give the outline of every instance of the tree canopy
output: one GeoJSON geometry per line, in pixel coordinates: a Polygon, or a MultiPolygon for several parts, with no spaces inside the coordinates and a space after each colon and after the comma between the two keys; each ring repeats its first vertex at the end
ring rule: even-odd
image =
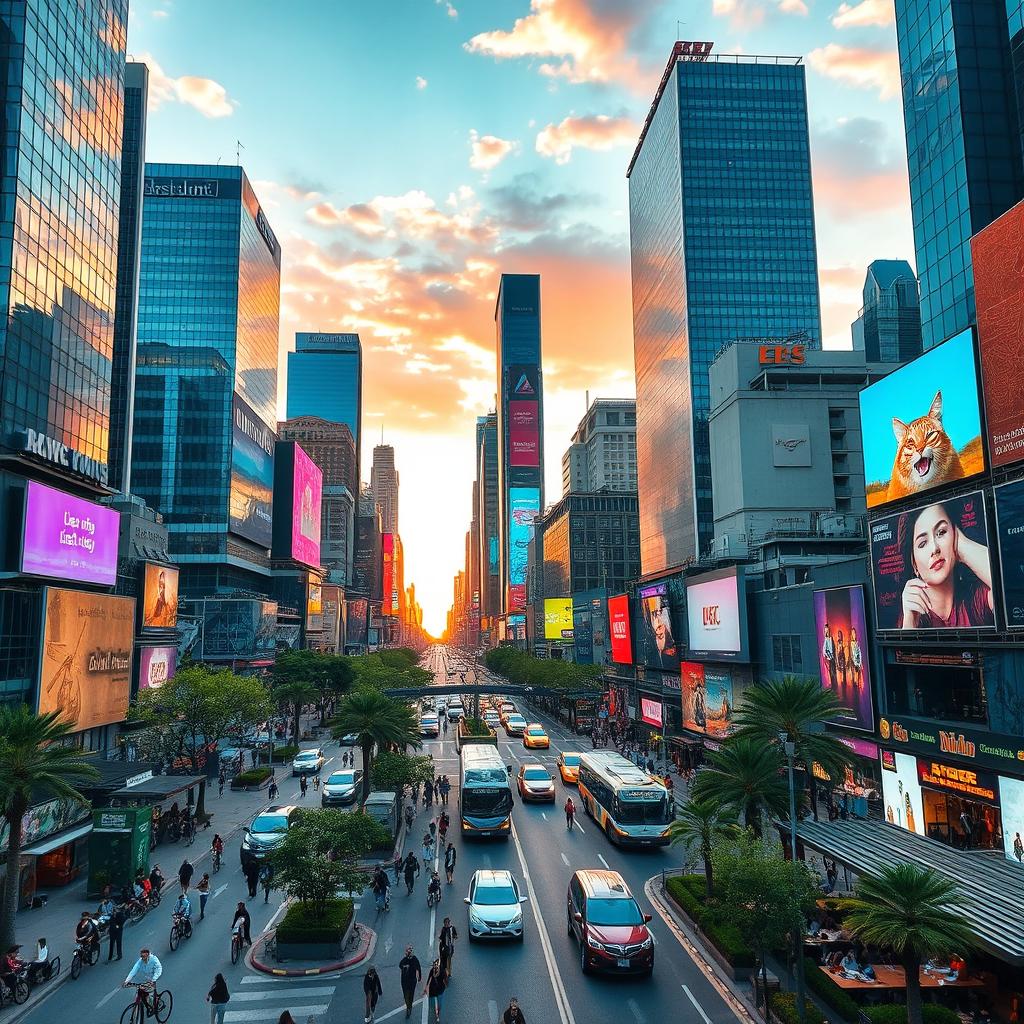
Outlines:
{"type": "Polygon", "coordinates": [[[602,666],[577,664],[572,662],[539,658],[511,647],[498,647],[487,652],[484,660],[488,669],[507,678],[510,682],[521,685],[540,687],[569,692],[578,691],[598,693],[601,689],[600,677],[603,671],[602,666]]]}

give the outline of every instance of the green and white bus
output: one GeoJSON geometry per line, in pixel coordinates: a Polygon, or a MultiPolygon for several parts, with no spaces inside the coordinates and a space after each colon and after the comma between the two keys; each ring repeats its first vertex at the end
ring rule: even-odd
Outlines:
{"type": "Polygon", "coordinates": [[[579,769],[579,792],[584,808],[614,844],[626,846],[663,846],[669,843],[668,827],[674,817],[674,803],[665,786],[616,751],[595,750],[581,754],[579,769]]]}
{"type": "Polygon", "coordinates": [[[490,744],[464,744],[461,749],[460,810],[462,836],[466,838],[475,836],[509,838],[511,832],[512,792],[507,768],[496,747],[490,744]]]}

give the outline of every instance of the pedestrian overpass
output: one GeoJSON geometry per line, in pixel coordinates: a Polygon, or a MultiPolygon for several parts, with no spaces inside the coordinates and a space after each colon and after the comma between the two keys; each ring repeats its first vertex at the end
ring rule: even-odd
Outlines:
{"type": "Polygon", "coordinates": [[[545,697],[588,698],[600,697],[601,689],[568,691],[546,687],[530,686],[509,683],[500,679],[492,682],[478,683],[455,683],[449,684],[444,682],[416,687],[388,688],[383,691],[389,697],[409,699],[420,699],[427,696],[454,695],[482,696],[499,694],[503,696],[527,698],[545,697]]]}

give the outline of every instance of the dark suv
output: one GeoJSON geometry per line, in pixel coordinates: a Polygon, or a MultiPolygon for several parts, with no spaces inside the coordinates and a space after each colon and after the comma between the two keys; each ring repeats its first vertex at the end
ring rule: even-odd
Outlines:
{"type": "Polygon", "coordinates": [[[582,973],[593,970],[650,975],[654,965],[654,942],[647,926],[652,917],[642,911],[619,873],[611,870],[588,869],[575,872],[570,880],[567,896],[567,929],[570,937],[575,936],[579,942],[582,973]]]}

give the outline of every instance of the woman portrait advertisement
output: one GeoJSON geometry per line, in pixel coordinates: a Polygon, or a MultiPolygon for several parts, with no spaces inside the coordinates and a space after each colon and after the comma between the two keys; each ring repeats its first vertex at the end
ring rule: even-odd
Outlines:
{"type": "Polygon", "coordinates": [[[968,534],[987,540],[981,494],[976,494],[937,503],[903,514],[901,545],[906,578],[902,590],[899,628],[905,630],[991,627],[995,625],[992,586],[992,571],[988,546],[968,534]],[[980,529],[973,529],[967,524],[980,525],[980,529]]]}
{"type": "Polygon", "coordinates": [[[666,593],[660,592],[641,596],[641,601],[645,631],[646,663],[649,667],[668,669],[676,669],[679,664],[679,651],[672,631],[670,602],[666,593]]]}

